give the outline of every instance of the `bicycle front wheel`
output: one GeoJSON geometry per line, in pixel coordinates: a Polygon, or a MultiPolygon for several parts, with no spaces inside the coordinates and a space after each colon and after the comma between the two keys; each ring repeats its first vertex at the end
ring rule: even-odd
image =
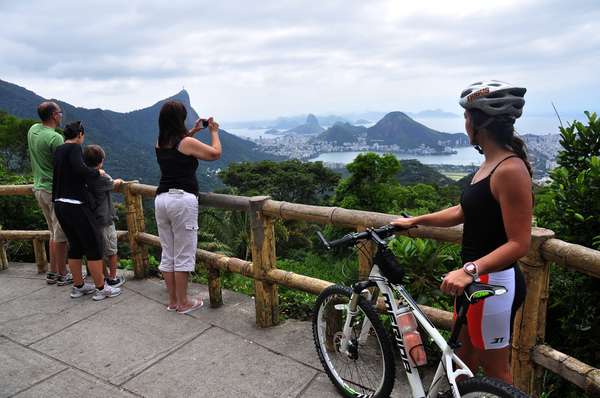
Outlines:
{"type": "MultiPolygon", "coordinates": [[[[517,388],[504,382],[493,378],[485,377],[474,377],[458,382],[458,388],[462,398],[529,398],[529,396],[517,388]]],[[[451,397],[452,393],[447,393],[446,396],[451,397]]]]}
{"type": "Polygon", "coordinates": [[[393,388],[395,371],[394,359],[389,338],[374,307],[363,297],[359,298],[356,312],[350,321],[351,330],[348,336],[343,336],[343,330],[347,317],[352,315],[348,311],[352,290],[346,287],[335,285],[327,288],[317,298],[313,315],[313,335],[317,351],[321,362],[330,379],[342,394],[347,397],[388,397],[393,388]],[[347,350],[342,345],[343,340],[347,340],[347,350]]]}

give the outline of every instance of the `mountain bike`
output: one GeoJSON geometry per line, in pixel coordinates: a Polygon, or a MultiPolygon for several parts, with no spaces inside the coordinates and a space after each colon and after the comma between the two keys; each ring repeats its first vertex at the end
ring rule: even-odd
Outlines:
{"type": "MultiPolygon", "coordinates": [[[[399,359],[405,371],[413,398],[468,397],[528,398],[527,395],[513,386],[489,377],[474,377],[473,373],[454,351],[459,347],[458,335],[466,321],[466,315],[469,305],[489,297],[506,293],[505,287],[474,282],[466,288],[449,339],[445,339],[423,312],[402,284],[404,272],[389,248],[385,239],[394,235],[399,229],[391,224],[378,228],[350,234],[329,243],[320,232],[316,232],[323,243],[328,249],[338,246],[353,246],[362,241],[371,240],[378,248],[372,258],[373,267],[367,280],[358,282],[349,287],[333,285],[325,289],[316,300],[312,322],[315,345],[321,362],[328,376],[344,397],[387,398],[393,390],[395,379],[395,359],[392,342],[384,326],[383,319],[386,315],[377,313],[376,306],[380,293],[385,304],[385,311],[389,317],[399,359]],[[415,358],[415,347],[408,347],[405,341],[412,329],[406,329],[403,320],[407,314],[412,314],[424,332],[441,351],[441,358],[432,381],[426,393],[419,372],[419,358],[415,358]],[[458,382],[459,376],[467,376],[458,382]]],[[[422,345],[416,349],[424,352],[422,345]]]]}

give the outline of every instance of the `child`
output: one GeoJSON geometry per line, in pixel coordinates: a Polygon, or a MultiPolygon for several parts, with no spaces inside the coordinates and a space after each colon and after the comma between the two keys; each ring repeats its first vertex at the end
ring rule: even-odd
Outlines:
{"type": "MultiPolygon", "coordinates": [[[[117,277],[116,272],[118,259],[117,258],[117,239],[116,230],[114,222],[117,218],[113,204],[111,195],[111,191],[117,190],[123,182],[122,178],[113,180],[108,174],[106,174],[88,182],[88,189],[93,198],[94,206],[94,213],[103,237],[103,255],[109,265],[109,273],[104,269],[106,283],[112,287],[120,287],[125,281],[123,277],[117,277]]],[[[101,169],[105,158],[105,152],[99,145],[88,145],[84,150],[84,161],[87,166],[92,168],[101,169]]]]}

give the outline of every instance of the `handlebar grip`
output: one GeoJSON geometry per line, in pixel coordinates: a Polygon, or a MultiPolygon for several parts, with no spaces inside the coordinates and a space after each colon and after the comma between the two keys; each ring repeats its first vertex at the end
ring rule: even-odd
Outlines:
{"type": "Polygon", "coordinates": [[[339,239],[332,241],[329,242],[330,247],[336,247],[334,246],[344,245],[354,241],[354,237],[351,235],[347,235],[339,239]]]}

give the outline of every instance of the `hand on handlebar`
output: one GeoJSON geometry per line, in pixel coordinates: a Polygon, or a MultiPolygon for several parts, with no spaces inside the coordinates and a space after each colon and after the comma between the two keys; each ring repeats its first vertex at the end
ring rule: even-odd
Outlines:
{"type": "Polygon", "coordinates": [[[448,273],[444,277],[440,288],[443,293],[455,296],[461,295],[466,287],[473,282],[473,278],[461,269],[457,269],[448,273]]]}
{"type": "Polygon", "coordinates": [[[407,229],[412,228],[416,226],[415,219],[415,218],[410,217],[412,218],[401,217],[391,221],[391,224],[402,229],[407,229]]]}

